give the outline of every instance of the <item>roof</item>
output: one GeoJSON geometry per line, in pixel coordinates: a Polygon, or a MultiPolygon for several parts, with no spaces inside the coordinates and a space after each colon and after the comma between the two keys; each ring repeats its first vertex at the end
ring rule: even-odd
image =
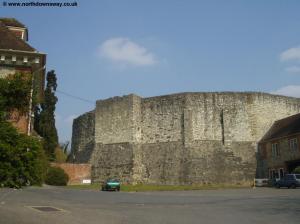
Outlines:
{"type": "Polygon", "coordinates": [[[13,50],[26,51],[35,52],[36,50],[23,40],[19,38],[11,31],[10,31],[2,21],[2,19],[0,19],[0,49],[11,50],[9,49],[13,50]]]}
{"type": "Polygon", "coordinates": [[[24,28],[26,28],[26,26],[14,18],[0,18],[0,21],[3,23],[5,24],[3,25],[10,26],[24,28]]]}
{"type": "Polygon", "coordinates": [[[274,123],[269,130],[265,135],[260,141],[260,142],[264,142],[269,140],[283,137],[291,135],[298,133],[300,133],[300,113],[280,120],[275,121],[274,123]]]}

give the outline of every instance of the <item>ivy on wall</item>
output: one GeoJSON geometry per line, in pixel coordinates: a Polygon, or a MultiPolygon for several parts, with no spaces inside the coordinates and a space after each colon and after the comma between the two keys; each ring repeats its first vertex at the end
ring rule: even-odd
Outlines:
{"type": "Polygon", "coordinates": [[[44,175],[46,171],[47,162],[41,142],[36,138],[24,135],[20,133],[9,123],[5,119],[8,114],[16,110],[20,113],[26,113],[28,110],[30,96],[31,82],[31,75],[16,74],[0,80],[0,187],[19,187],[26,185],[41,184],[44,179],[44,175]]]}

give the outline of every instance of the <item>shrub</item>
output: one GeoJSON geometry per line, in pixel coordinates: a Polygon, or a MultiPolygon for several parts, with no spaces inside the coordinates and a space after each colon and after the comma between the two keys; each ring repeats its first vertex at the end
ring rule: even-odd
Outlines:
{"type": "Polygon", "coordinates": [[[30,137],[23,134],[18,133],[17,131],[10,123],[0,120],[0,187],[12,187],[19,188],[25,185],[41,185],[43,182],[46,169],[47,165],[47,161],[40,141],[33,137],[30,137]]]}
{"type": "Polygon", "coordinates": [[[299,174],[300,174],[300,166],[299,166],[294,169],[294,173],[299,174]]]}
{"type": "Polygon", "coordinates": [[[67,158],[67,156],[60,147],[56,147],[54,152],[55,156],[55,162],[60,163],[62,163],[66,162],[67,158]]]}
{"type": "Polygon", "coordinates": [[[58,167],[50,167],[48,170],[45,181],[46,184],[50,185],[59,186],[63,186],[67,185],[69,179],[68,175],[64,172],[64,170],[58,167]]]}

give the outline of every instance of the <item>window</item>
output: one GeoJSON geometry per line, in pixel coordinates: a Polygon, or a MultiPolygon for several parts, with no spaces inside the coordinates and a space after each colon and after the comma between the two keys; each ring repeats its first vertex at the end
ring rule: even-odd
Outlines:
{"type": "Polygon", "coordinates": [[[16,56],[12,56],[12,61],[15,62],[16,60],[16,56]]]}
{"type": "Polygon", "coordinates": [[[285,177],[285,179],[290,180],[296,179],[294,177],[294,175],[291,175],[287,174],[285,177]]]}
{"type": "Polygon", "coordinates": [[[298,148],[298,143],[297,138],[292,138],[294,139],[290,139],[289,142],[289,147],[291,151],[296,151],[298,148]]]}
{"type": "Polygon", "coordinates": [[[272,146],[272,156],[275,157],[279,157],[280,155],[280,151],[278,143],[273,143],[272,146]]]}
{"type": "Polygon", "coordinates": [[[270,169],[269,172],[269,178],[272,179],[278,179],[279,177],[279,175],[278,170],[272,169],[270,169]]]}
{"type": "Polygon", "coordinates": [[[281,180],[284,176],[284,170],[285,169],[281,168],[279,170],[279,177],[281,180]]]}

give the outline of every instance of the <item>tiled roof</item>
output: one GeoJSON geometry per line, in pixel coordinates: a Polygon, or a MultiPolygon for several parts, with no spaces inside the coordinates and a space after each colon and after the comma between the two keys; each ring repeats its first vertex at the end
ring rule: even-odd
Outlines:
{"type": "Polygon", "coordinates": [[[23,28],[26,28],[24,24],[21,23],[17,20],[13,18],[0,18],[0,21],[6,25],[7,26],[11,26],[23,28]]]}
{"type": "Polygon", "coordinates": [[[29,51],[33,52],[36,50],[24,41],[16,36],[13,32],[8,29],[4,23],[0,21],[0,49],[4,49],[9,50],[9,49],[16,50],[25,51],[29,51]]]}
{"type": "Polygon", "coordinates": [[[275,121],[271,128],[269,130],[261,140],[260,142],[264,142],[269,140],[283,137],[298,133],[300,133],[300,113],[277,121],[275,121]]]}

